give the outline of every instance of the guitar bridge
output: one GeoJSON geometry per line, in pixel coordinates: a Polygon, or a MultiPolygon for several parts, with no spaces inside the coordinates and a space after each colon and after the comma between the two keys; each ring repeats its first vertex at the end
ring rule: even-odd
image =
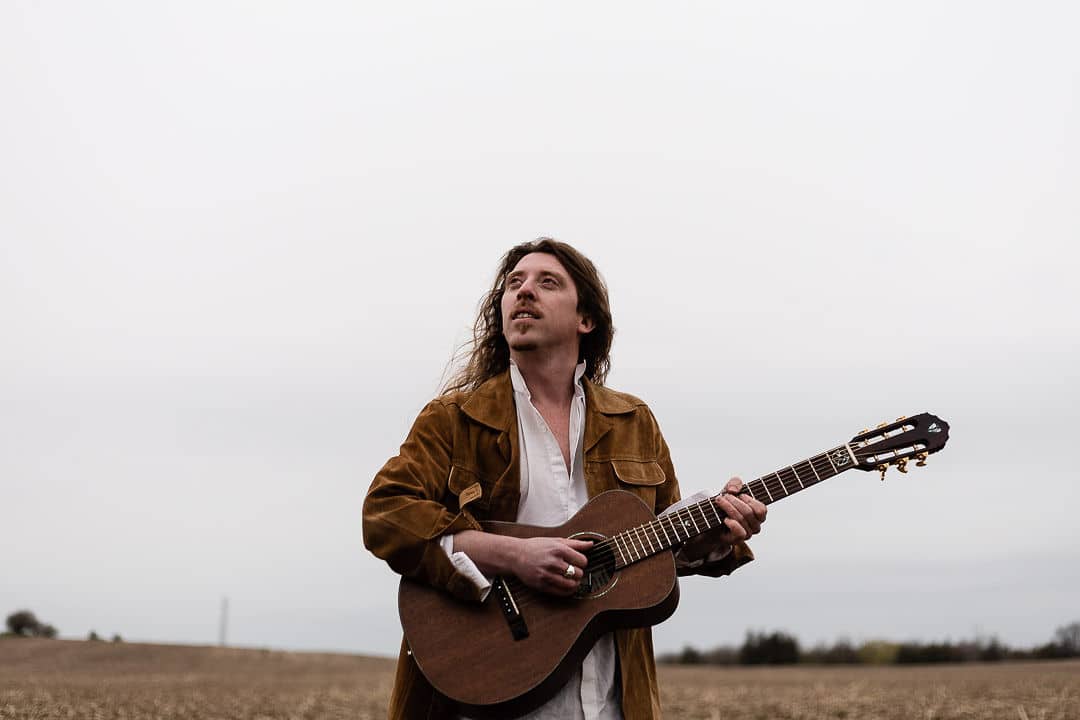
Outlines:
{"type": "Polygon", "coordinates": [[[492,589],[509,627],[514,640],[521,640],[529,636],[529,632],[523,616],[519,609],[512,593],[501,576],[492,581],[492,589]]]}

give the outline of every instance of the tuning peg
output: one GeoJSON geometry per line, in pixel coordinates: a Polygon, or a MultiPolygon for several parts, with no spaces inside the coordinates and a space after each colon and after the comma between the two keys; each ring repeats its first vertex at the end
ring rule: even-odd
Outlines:
{"type": "Polygon", "coordinates": [[[884,422],[877,425],[876,428],[879,429],[887,426],[890,423],[884,422]]]}
{"type": "Polygon", "coordinates": [[[888,464],[879,464],[876,469],[881,473],[881,481],[884,481],[885,479],[886,472],[888,468],[888,464]]]}
{"type": "Polygon", "coordinates": [[[924,452],[916,455],[915,457],[917,461],[916,464],[917,467],[924,467],[927,463],[928,453],[924,452]]]}
{"type": "Polygon", "coordinates": [[[901,458],[894,463],[896,466],[899,472],[906,474],[908,472],[907,467],[908,458],[901,458]]]}
{"type": "Polygon", "coordinates": [[[901,416],[897,418],[896,419],[897,422],[905,420],[907,416],[901,416]]]}
{"type": "Polygon", "coordinates": [[[869,428],[863,428],[863,429],[859,431],[860,432],[856,434],[859,435],[869,432],[869,428]]]}

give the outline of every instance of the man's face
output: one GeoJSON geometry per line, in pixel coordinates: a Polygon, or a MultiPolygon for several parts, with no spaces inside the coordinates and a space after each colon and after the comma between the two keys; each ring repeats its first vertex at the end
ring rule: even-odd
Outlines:
{"type": "Polygon", "coordinates": [[[512,352],[561,349],[572,352],[577,358],[580,335],[588,333],[593,327],[592,322],[577,311],[578,297],[575,283],[556,257],[548,253],[536,252],[524,256],[508,274],[501,303],[503,333],[512,352]]]}

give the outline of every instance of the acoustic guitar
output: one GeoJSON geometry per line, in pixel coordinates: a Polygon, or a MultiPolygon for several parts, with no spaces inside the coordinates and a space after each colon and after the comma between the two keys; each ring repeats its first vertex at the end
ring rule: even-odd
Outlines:
{"type": "MultiPolygon", "coordinates": [[[[399,612],[407,643],[419,667],[436,690],[462,705],[465,713],[480,716],[514,717],[541,705],[564,684],[600,636],[615,629],[653,625],[670,617],[678,603],[678,588],[673,550],[689,539],[721,525],[724,515],[710,498],[657,518],[646,504],[629,492],[614,490],[596,496],[562,526],[544,527],[492,521],[482,523],[484,531],[522,538],[542,536],[594,540],[578,593],[570,597],[557,597],[531,589],[512,576],[494,577],[488,598],[482,604],[468,604],[428,585],[403,577],[399,590],[399,612]]],[[[926,412],[866,430],[841,445],[746,483],[749,493],[768,505],[851,469],[884,472],[891,465],[906,473],[909,460],[922,467],[928,456],[941,450],[948,439],[949,424],[926,412]]]]}

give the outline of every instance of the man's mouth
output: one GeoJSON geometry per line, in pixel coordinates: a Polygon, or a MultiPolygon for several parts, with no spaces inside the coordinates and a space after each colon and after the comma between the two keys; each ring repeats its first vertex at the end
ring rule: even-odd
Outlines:
{"type": "Polygon", "coordinates": [[[525,319],[538,319],[539,315],[529,311],[518,311],[512,314],[512,320],[525,319]]]}

